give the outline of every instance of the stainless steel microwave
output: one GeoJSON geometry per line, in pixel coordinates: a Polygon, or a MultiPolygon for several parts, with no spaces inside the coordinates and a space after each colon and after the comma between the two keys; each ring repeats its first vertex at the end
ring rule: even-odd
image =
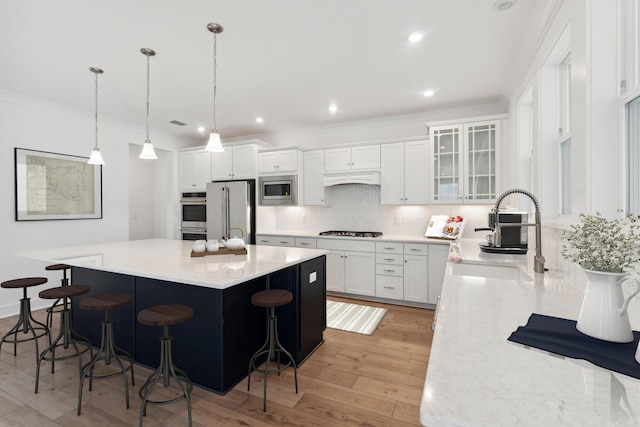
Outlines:
{"type": "Polygon", "coordinates": [[[282,176],[267,176],[259,177],[259,205],[297,205],[297,175],[284,175],[282,176]]]}

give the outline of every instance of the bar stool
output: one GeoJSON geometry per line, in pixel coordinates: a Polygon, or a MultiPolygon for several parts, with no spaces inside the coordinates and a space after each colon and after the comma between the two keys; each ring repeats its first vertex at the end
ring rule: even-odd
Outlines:
{"type": "Polygon", "coordinates": [[[175,305],[158,305],[140,311],[137,316],[138,322],[148,326],[163,326],[163,335],[160,339],[161,344],[160,363],[158,369],[150,375],[139,391],[139,395],[142,400],[140,411],[140,427],[143,425],[143,418],[146,414],[146,404],[153,404],[160,405],[174,403],[184,399],[187,403],[189,427],[192,425],[190,395],[193,385],[185,372],[173,366],[171,344],[172,338],[167,331],[169,326],[185,322],[193,317],[193,309],[189,306],[173,304],[175,305]],[[163,401],[149,399],[150,395],[160,378],[162,378],[162,384],[166,389],[170,384],[170,378],[174,378],[183,395],[163,401]]]}
{"type": "Polygon", "coordinates": [[[40,298],[45,299],[51,299],[55,300],[60,299],[63,301],[60,322],[60,330],[56,339],[52,342],[50,346],[41,353],[38,360],[36,374],[35,393],[38,393],[39,377],[40,366],[43,360],[47,360],[52,362],[51,372],[54,373],[55,360],[64,360],[77,357],[79,368],[79,375],[82,376],[82,354],[89,350],[91,357],[93,357],[92,346],[88,339],[79,335],[72,329],[71,318],[71,309],[69,300],[74,297],[89,293],[90,286],[78,285],[70,285],[68,286],[62,286],[45,290],[39,293],[40,298]],[[71,344],[75,353],[56,356],[55,353],[57,348],[62,347],[67,350],[71,344]],[[86,348],[79,350],[78,343],[86,346],[86,348]],[[47,356],[48,352],[52,355],[47,356]]]}
{"type": "Polygon", "coordinates": [[[47,283],[48,279],[44,277],[30,277],[28,278],[23,278],[6,281],[0,284],[2,288],[12,289],[23,288],[23,297],[20,301],[20,308],[18,320],[15,326],[10,329],[0,340],[0,349],[5,342],[14,344],[14,358],[17,354],[17,343],[35,340],[36,361],[39,355],[38,338],[47,335],[50,342],[50,332],[46,325],[35,320],[32,315],[30,308],[30,298],[27,297],[27,288],[47,283]],[[31,337],[22,338],[18,339],[18,332],[21,331],[25,334],[31,333],[31,337]],[[13,339],[9,338],[13,333],[13,339]]]}
{"type": "Polygon", "coordinates": [[[83,384],[85,378],[89,378],[89,391],[92,391],[92,383],[93,379],[102,379],[111,378],[116,376],[123,375],[125,387],[126,404],[126,408],[129,409],[129,399],[127,370],[131,371],[132,387],[134,384],[133,360],[130,354],[116,346],[113,339],[113,326],[110,316],[109,310],[115,309],[129,305],[133,300],[133,295],[124,293],[106,293],[87,297],[81,300],[79,304],[81,309],[93,311],[104,311],[104,319],[101,323],[102,327],[101,341],[101,345],[97,354],[83,367],[80,379],[78,399],[78,410],[77,414],[80,415],[81,411],[83,384]],[[119,368],[118,371],[106,374],[96,375],[93,374],[93,369],[95,365],[99,360],[103,360],[105,365],[109,366],[113,360],[119,368]],[[128,359],[129,366],[125,367],[120,358],[121,356],[128,359]]]}
{"type": "Polygon", "coordinates": [[[283,347],[279,341],[277,329],[277,316],[275,316],[275,307],[286,305],[292,301],[293,297],[292,293],[286,290],[278,289],[259,291],[251,296],[251,303],[256,306],[268,308],[267,338],[264,344],[252,357],[249,363],[248,386],[248,392],[250,389],[250,383],[252,370],[264,374],[264,390],[263,411],[266,412],[267,380],[267,375],[275,373],[279,374],[289,366],[293,366],[294,372],[295,390],[298,394],[297,371],[297,366],[291,354],[283,347]],[[255,364],[257,358],[267,353],[267,356],[264,369],[258,368],[255,364]],[[289,362],[285,366],[280,367],[280,353],[284,354],[289,358],[289,362]],[[269,369],[269,363],[277,353],[277,369],[269,369]]]}
{"type": "MultiPolygon", "coordinates": [[[[63,270],[63,277],[61,280],[61,286],[69,286],[69,280],[67,276],[67,272],[72,266],[65,264],[54,264],[45,267],[45,270],[50,271],[56,271],[63,270]]],[[[47,309],[46,325],[52,328],[53,320],[53,312],[61,312],[63,309],[63,307],[61,299],[59,299],[54,302],[52,306],[47,309]]]]}

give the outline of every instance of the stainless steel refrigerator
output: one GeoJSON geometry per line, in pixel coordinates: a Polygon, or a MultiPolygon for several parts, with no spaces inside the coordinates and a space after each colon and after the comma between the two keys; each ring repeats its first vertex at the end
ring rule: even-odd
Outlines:
{"type": "Polygon", "coordinates": [[[241,237],[244,232],[245,244],[255,244],[255,229],[256,225],[255,216],[256,209],[255,198],[255,180],[250,180],[220,181],[215,181],[207,184],[206,193],[207,239],[221,239],[235,236],[241,237]],[[241,233],[236,229],[242,229],[241,233]]]}

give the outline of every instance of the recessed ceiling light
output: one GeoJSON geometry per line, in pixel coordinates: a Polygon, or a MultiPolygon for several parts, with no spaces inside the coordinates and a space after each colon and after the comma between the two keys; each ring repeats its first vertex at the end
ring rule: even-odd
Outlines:
{"type": "Polygon", "coordinates": [[[329,110],[331,114],[335,114],[337,111],[337,106],[335,104],[331,104],[329,107],[329,110]]]}
{"type": "Polygon", "coordinates": [[[198,132],[203,132],[205,131],[205,127],[201,126],[197,128],[198,132]]]}
{"type": "Polygon", "coordinates": [[[408,38],[409,41],[413,43],[415,43],[419,41],[423,38],[423,35],[419,33],[412,33],[408,38]]]}
{"type": "Polygon", "coordinates": [[[258,117],[254,120],[258,123],[263,123],[264,119],[262,117],[258,117]]]}
{"type": "Polygon", "coordinates": [[[427,97],[430,97],[434,95],[434,91],[432,90],[427,90],[423,92],[423,95],[427,97]]]}
{"type": "Polygon", "coordinates": [[[509,9],[516,4],[517,0],[496,0],[493,4],[493,8],[498,11],[504,11],[509,9]]]}

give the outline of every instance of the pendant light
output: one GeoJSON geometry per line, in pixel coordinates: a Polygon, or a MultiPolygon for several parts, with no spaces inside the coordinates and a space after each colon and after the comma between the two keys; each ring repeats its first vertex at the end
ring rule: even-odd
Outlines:
{"type": "Polygon", "coordinates": [[[95,144],[94,148],[91,153],[90,157],[87,163],[93,165],[104,165],[105,163],[101,155],[98,145],[98,75],[103,73],[102,69],[94,67],[90,67],[89,70],[95,74],[95,144]]]}
{"type": "Polygon", "coordinates": [[[222,145],[219,133],[217,132],[216,119],[216,103],[217,87],[216,83],[217,71],[217,35],[223,31],[223,27],[219,24],[215,23],[209,23],[206,28],[214,34],[214,53],[213,58],[214,62],[213,73],[213,80],[214,84],[213,91],[213,128],[211,132],[207,146],[205,148],[206,151],[217,152],[223,152],[224,148],[222,145]]]}
{"type": "Polygon", "coordinates": [[[157,53],[153,50],[148,48],[142,48],[141,51],[147,58],[147,87],[146,110],[146,138],[141,152],[139,156],[140,159],[156,159],[158,158],[154,150],[153,146],[149,137],[149,109],[150,87],[149,81],[150,81],[149,73],[150,65],[150,57],[155,55],[157,53]]]}

